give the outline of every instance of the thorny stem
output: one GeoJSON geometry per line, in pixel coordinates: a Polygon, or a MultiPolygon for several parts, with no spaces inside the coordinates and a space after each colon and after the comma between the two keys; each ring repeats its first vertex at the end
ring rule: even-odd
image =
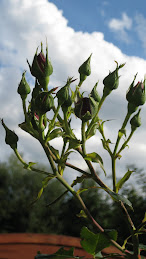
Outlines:
{"type": "Polygon", "coordinates": [[[125,142],[124,142],[122,146],[117,153],[118,156],[124,148],[125,148],[127,144],[130,140],[133,135],[134,131],[135,130],[132,130],[129,136],[125,142]]]}
{"type": "MultiPolygon", "coordinates": [[[[41,143],[47,156],[53,171],[58,180],[65,186],[67,190],[71,192],[75,198],[79,201],[84,211],[88,218],[92,223],[92,224],[96,226],[98,230],[99,231],[105,234],[106,235],[106,233],[104,231],[104,230],[92,216],[87,208],[79,194],[68,184],[65,180],[57,171],[53,160],[49,153],[49,151],[47,145],[43,143],[41,143]]],[[[125,253],[121,246],[116,242],[114,240],[110,239],[110,242],[121,251],[124,253],[125,253]]],[[[107,237],[109,238],[108,235],[107,237]]]]}
{"type": "Polygon", "coordinates": [[[125,218],[128,223],[129,228],[131,235],[133,243],[133,251],[136,259],[137,257],[138,259],[139,252],[140,254],[139,247],[139,241],[138,236],[134,234],[134,232],[136,229],[130,216],[126,208],[123,203],[124,202],[121,202],[121,206],[123,209],[124,213],[126,217],[125,218]]]}
{"type": "Polygon", "coordinates": [[[30,165],[26,163],[23,159],[19,153],[17,149],[14,149],[14,151],[16,155],[19,160],[24,166],[24,168],[28,169],[26,168],[28,168],[33,171],[37,172],[41,174],[47,175],[50,174],[42,170],[34,168],[35,167],[29,166],[30,165]]]}
{"type": "Polygon", "coordinates": [[[101,108],[103,103],[105,100],[107,96],[105,96],[103,95],[99,103],[98,108],[98,109],[95,115],[91,121],[89,125],[87,131],[87,135],[89,133],[93,125],[97,120],[98,114],[101,108]]]}
{"type": "MultiPolygon", "coordinates": [[[[113,187],[113,191],[117,192],[116,183],[116,157],[117,159],[116,155],[117,149],[122,136],[122,133],[121,136],[118,132],[118,135],[114,150],[112,156],[112,171],[113,187]]],[[[127,114],[123,123],[120,131],[124,130],[129,119],[131,115],[131,113],[127,112],[127,114]]]]}
{"type": "Polygon", "coordinates": [[[47,143],[47,139],[51,130],[53,129],[56,118],[58,115],[59,110],[61,106],[62,105],[58,105],[58,106],[54,114],[54,116],[49,126],[49,128],[45,138],[45,139],[47,143]]]}

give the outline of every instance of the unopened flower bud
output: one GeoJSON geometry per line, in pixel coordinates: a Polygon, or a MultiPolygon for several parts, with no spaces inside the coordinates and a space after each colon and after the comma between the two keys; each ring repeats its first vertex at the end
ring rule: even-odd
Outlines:
{"type": "Polygon", "coordinates": [[[42,92],[39,94],[37,96],[35,100],[35,107],[37,112],[41,114],[44,114],[52,109],[54,105],[54,100],[52,96],[49,92],[45,91],[43,92],[42,92]]]}
{"type": "Polygon", "coordinates": [[[79,67],[78,71],[80,75],[80,81],[79,86],[86,78],[86,77],[90,75],[91,73],[91,69],[90,62],[92,54],[91,54],[87,60],[79,67]]]}
{"type": "Polygon", "coordinates": [[[134,105],[136,106],[134,107],[137,107],[144,104],[146,100],[145,91],[145,79],[143,83],[141,82],[139,82],[134,86],[135,77],[134,79],[128,90],[127,95],[126,93],[126,98],[128,102],[134,105]]]}
{"type": "Polygon", "coordinates": [[[20,95],[23,101],[24,100],[25,100],[27,96],[30,92],[31,91],[30,87],[27,82],[25,76],[26,71],[24,72],[23,72],[21,81],[20,81],[17,91],[20,95]]]}
{"type": "Polygon", "coordinates": [[[87,121],[93,118],[95,115],[98,109],[98,105],[96,101],[91,97],[87,98],[89,97],[83,97],[85,98],[80,98],[75,105],[74,111],[76,116],[81,119],[81,120],[86,122],[87,121]]]}
{"type": "Polygon", "coordinates": [[[70,106],[72,102],[71,103],[71,98],[69,94],[69,87],[72,81],[72,78],[68,78],[68,79],[65,86],[64,86],[58,91],[56,95],[58,99],[58,104],[62,106],[65,102],[68,107],[70,106]]]}
{"type": "Polygon", "coordinates": [[[91,98],[92,96],[94,100],[99,103],[101,98],[100,95],[99,95],[97,90],[96,90],[98,83],[98,81],[93,88],[91,92],[91,98]]]}
{"type": "Polygon", "coordinates": [[[11,145],[9,146],[13,149],[16,149],[17,148],[18,136],[14,133],[16,132],[12,131],[9,129],[7,127],[3,121],[2,119],[2,124],[5,129],[6,133],[6,135],[5,140],[6,144],[11,145]]]}
{"type": "Polygon", "coordinates": [[[126,64],[121,64],[119,67],[117,62],[116,61],[117,65],[116,69],[112,72],[108,73],[110,74],[104,78],[103,82],[104,86],[104,90],[103,91],[105,95],[107,95],[113,90],[118,88],[119,82],[119,78],[120,76],[118,74],[118,70],[124,66],[126,64]]]}
{"type": "Polygon", "coordinates": [[[31,74],[38,79],[38,80],[40,84],[44,90],[48,90],[47,88],[49,81],[49,77],[53,72],[53,68],[51,63],[48,58],[48,49],[46,46],[46,58],[43,53],[43,49],[41,47],[41,51],[38,55],[37,53],[38,47],[37,49],[33,60],[32,67],[29,63],[27,59],[27,61],[30,69],[31,74]]]}
{"type": "Polygon", "coordinates": [[[136,130],[136,128],[141,126],[141,119],[139,115],[141,110],[140,108],[138,112],[136,115],[133,116],[133,117],[130,121],[132,131],[136,130]]]}

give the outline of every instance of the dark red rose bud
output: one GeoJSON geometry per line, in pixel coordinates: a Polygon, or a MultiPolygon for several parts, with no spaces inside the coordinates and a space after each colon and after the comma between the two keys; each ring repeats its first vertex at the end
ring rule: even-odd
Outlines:
{"type": "Polygon", "coordinates": [[[54,105],[54,100],[52,96],[49,92],[45,91],[43,92],[42,92],[39,94],[37,96],[35,100],[35,108],[38,113],[43,114],[44,114],[52,109],[54,105]]]}
{"type": "Polygon", "coordinates": [[[127,101],[132,104],[136,106],[134,107],[137,107],[144,104],[146,100],[145,91],[145,79],[143,83],[142,82],[138,82],[134,87],[134,83],[135,79],[134,80],[130,86],[127,92],[126,97],[127,101]]]}
{"type": "Polygon", "coordinates": [[[83,121],[87,121],[91,119],[95,116],[96,112],[97,112],[98,106],[97,102],[91,97],[87,98],[89,97],[83,97],[85,98],[80,98],[75,105],[74,111],[76,116],[82,120],[83,121]]]}
{"type": "Polygon", "coordinates": [[[43,48],[41,43],[41,52],[38,54],[37,55],[38,47],[37,49],[32,63],[32,67],[29,63],[27,59],[28,66],[29,64],[30,71],[33,76],[37,78],[40,84],[44,90],[49,90],[47,89],[49,81],[49,77],[53,72],[53,68],[51,63],[48,58],[48,49],[46,46],[46,58],[43,53],[43,48]]]}

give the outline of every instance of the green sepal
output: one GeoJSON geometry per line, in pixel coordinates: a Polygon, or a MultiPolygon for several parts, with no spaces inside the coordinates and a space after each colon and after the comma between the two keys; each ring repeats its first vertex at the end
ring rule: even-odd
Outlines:
{"type": "Polygon", "coordinates": [[[138,112],[138,113],[132,117],[131,121],[130,119],[131,129],[133,131],[137,129],[137,128],[141,126],[141,119],[139,115],[141,110],[140,108],[138,112]]]}
{"type": "Polygon", "coordinates": [[[96,102],[99,103],[101,99],[100,95],[98,93],[97,89],[98,81],[93,88],[90,95],[92,96],[90,97],[93,97],[96,102]]]}
{"type": "Polygon", "coordinates": [[[68,149],[74,149],[74,150],[80,147],[81,145],[81,141],[77,139],[69,138],[69,145],[68,149]]]}
{"type": "Polygon", "coordinates": [[[90,138],[95,135],[98,127],[99,126],[98,123],[94,123],[91,128],[89,132],[87,130],[86,133],[86,140],[90,138]]]}

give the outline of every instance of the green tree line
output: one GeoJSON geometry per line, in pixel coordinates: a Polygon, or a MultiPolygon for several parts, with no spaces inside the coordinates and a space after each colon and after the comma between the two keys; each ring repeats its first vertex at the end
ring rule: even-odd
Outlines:
{"type": "MultiPolygon", "coordinates": [[[[85,218],[77,216],[80,212],[80,208],[76,200],[71,195],[67,194],[65,195],[53,205],[48,206],[51,203],[65,191],[64,187],[57,181],[53,179],[49,183],[40,199],[37,202],[33,203],[35,200],[41,187],[44,176],[22,168],[22,167],[14,156],[11,156],[7,163],[0,163],[0,232],[3,233],[22,232],[63,234],[73,236],[78,236],[80,232],[81,227],[88,224],[88,227],[93,230],[91,225],[89,225],[85,218]]],[[[113,202],[109,197],[104,194],[103,190],[94,185],[91,180],[86,180],[81,184],[81,188],[85,189],[89,187],[89,189],[81,194],[84,201],[93,216],[105,228],[117,228],[118,232],[122,234],[122,238],[118,241],[122,244],[123,241],[129,234],[128,228],[123,227],[124,222],[121,213],[118,203],[113,202]]],[[[142,192],[138,192],[135,188],[128,185],[123,189],[122,195],[124,195],[133,203],[134,214],[132,210],[128,210],[130,215],[131,215],[135,226],[138,226],[143,218],[146,210],[146,200],[144,195],[145,189],[144,174],[142,170],[139,171],[137,183],[142,192]]]]}

